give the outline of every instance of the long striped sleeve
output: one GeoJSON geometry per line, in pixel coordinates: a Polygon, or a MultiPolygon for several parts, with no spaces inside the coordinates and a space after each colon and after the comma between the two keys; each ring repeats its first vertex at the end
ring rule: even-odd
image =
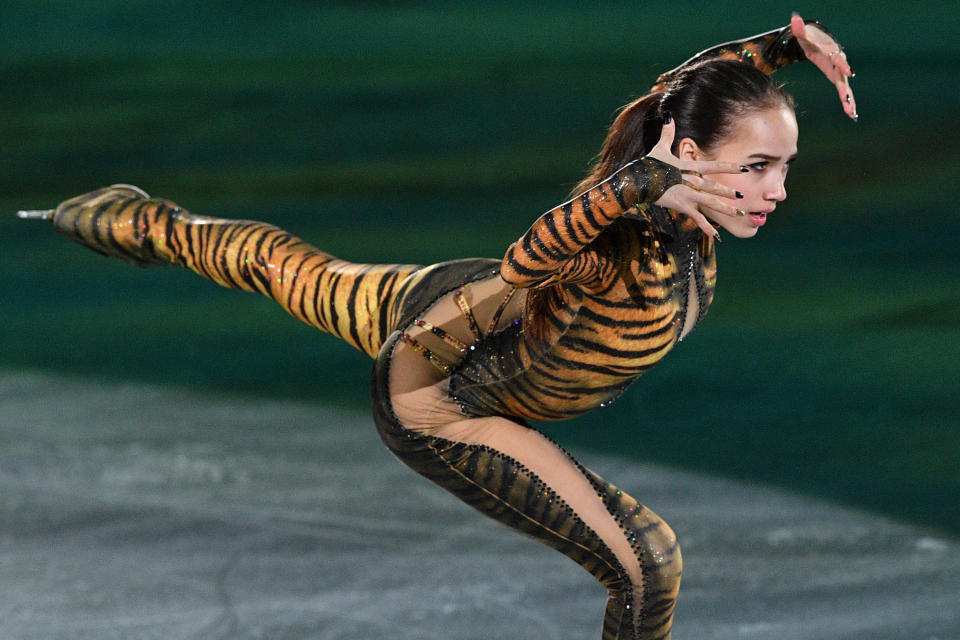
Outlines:
{"type": "Polygon", "coordinates": [[[677,168],[649,157],[644,157],[625,166],[605,181],[563,204],[543,214],[522,237],[508,248],[501,265],[501,275],[505,281],[519,287],[534,287],[560,282],[587,282],[599,276],[600,261],[586,252],[581,253],[604,229],[628,210],[638,205],[650,204],[658,200],[667,188],[680,182],[681,174],[677,168]]]}
{"type": "MultiPolygon", "coordinates": [[[[660,75],[655,86],[650,90],[654,92],[663,91],[680,70],[703,61],[714,59],[736,60],[752,65],[768,75],[789,64],[806,60],[806,56],[793,34],[789,25],[782,28],[755,35],[744,39],[723,43],[709,48],[695,55],[676,68],[660,75]]],[[[813,25],[826,33],[830,32],[818,21],[808,20],[804,24],[813,25]]]]}

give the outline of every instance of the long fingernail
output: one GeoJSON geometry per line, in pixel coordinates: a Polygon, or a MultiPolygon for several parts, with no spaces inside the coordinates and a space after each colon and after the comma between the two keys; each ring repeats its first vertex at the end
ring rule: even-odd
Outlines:
{"type": "Polygon", "coordinates": [[[713,236],[714,238],[718,243],[722,243],[722,239],[721,239],[719,231],[716,231],[713,236]]]}
{"type": "Polygon", "coordinates": [[[736,215],[741,217],[746,215],[746,213],[744,210],[740,209],[736,209],[736,215]]]}
{"type": "Polygon", "coordinates": [[[747,166],[741,165],[739,167],[740,171],[745,173],[748,172],[749,172],[749,168],[747,166]]]}
{"type": "Polygon", "coordinates": [[[850,104],[852,101],[851,96],[848,92],[846,95],[846,100],[847,104],[850,104]]]}
{"type": "Polygon", "coordinates": [[[672,115],[670,111],[665,111],[664,114],[664,125],[670,124],[672,120],[672,115]]]}
{"type": "Polygon", "coordinates": [[[743,199],[744,197],[744,196],[741,192],[737,191],[735,191],[735,197],[739,199],[743,199]]]}

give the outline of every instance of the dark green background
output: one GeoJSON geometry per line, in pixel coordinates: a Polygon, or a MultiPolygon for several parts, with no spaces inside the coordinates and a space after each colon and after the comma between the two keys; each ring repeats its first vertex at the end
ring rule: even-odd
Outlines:
{"type": "Polygon", "coordinates": [[[300,398],[353,407],[365,405],[369,364],[364,355],[287,318],[267,300],[222,289],[175,269],[137,270],[73,246],[41,224],[12,217],[19,208],[50,208],[67,197],[115,182],[129,182],[200,213],[271,221],[342,257],[363,262],[429,262],[476,255],[496,257],[544,210],[563,200],[598,149],[615,107],[644,92],[658,74],[709,45],[787,24],[791,7],[825,22],[845,45],[853,64],[861,121],[854,125],[842,115],[834,90],[807,64],[777,74],[798,98],[802,153],[788,184],[789,197],[754,241],[727,240],[721,247],[718,296],[705,325],[609,409],[546,429],[563,443],[784,486],[960,532],[960,365],[960,266],[956,209],[960,148],[955,6],[946,2],[894,2],[799,3],[780,9],[769,3],[457,3],[31,2],[5,1],[0,17],[0,368],[60,371],[112,381],[136,379],[185,387],[300,398]]]}

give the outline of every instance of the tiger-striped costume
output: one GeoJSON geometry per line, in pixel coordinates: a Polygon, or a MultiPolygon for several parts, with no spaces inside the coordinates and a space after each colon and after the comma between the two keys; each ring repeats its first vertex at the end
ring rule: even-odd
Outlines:
{"type": "MultiPolygon", "coordinates": [[[[643,372],[661,359],[705,314],[713,297],[716,269],[714,245],[689,218],[652,205],[668,187],[681,181],[678,169],[646,157],[627,166],[596,187],[541,216],[501,260],[468,259],[429,266],[356,264],[340,260],[268,224],[200,217],[128,186],[115,186],[67,200],[53,214],[54,228],[95,250],[139,265],[180,264],[221,285],[265,294],[302,321],[340,337],[376,360],[372,383],[374,416],[383,441],[403,462],[489,516],[558,549],[589,570],[610,591],[602,638],[669,638],[682,561],[674,533],[659,517],[590,471],[526,423],[526,419],[557,420],[583,413],[613,400],[643,372]],[[552,285],[544,334],[533,340],[524,330],[524,303],[528,289],[552,285]]],[[[769,72],[804,57],[787,28],[707,50],[690,61],[731,56],[769,72]]],[[[668,82],[672,71],[657,81],[668,82]]]]}

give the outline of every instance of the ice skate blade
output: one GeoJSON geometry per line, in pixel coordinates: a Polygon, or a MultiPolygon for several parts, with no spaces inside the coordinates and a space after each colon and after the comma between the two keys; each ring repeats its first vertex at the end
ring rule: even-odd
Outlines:
{"type": "Polygon", "coordinates": [[[48,220],[52,219],[55,212],[54,208],[47,210],[21,210],[17,212],[17,217],[23,219],[37,219],[48,220]]]}

